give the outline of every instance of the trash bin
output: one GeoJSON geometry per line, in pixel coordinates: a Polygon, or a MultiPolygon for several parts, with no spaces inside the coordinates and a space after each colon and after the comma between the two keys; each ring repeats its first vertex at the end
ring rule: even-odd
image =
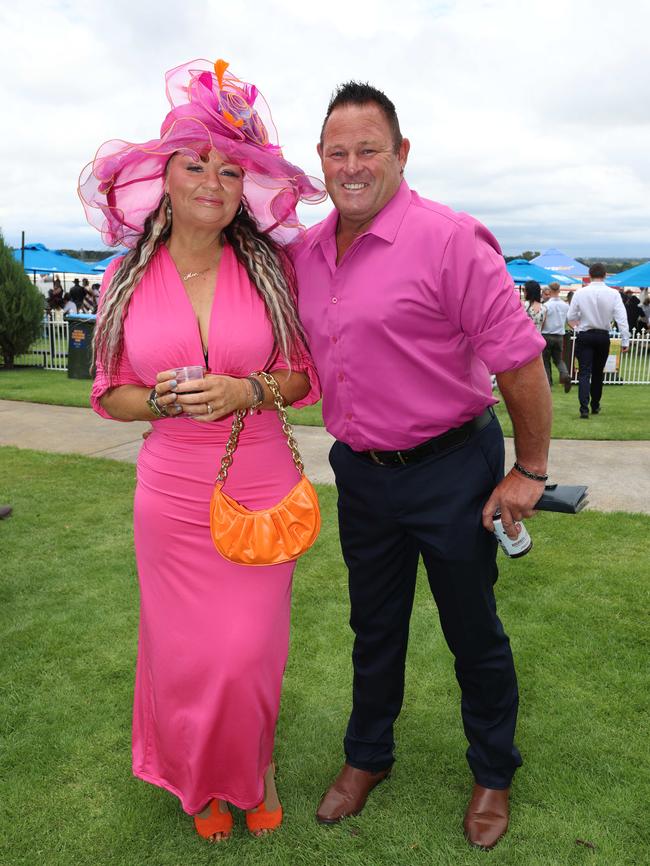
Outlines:
{"type": "Polygon", "coordinates": [[[92,314],[75,314],[68,317],[69,338],[68,343],[68,378],[79,379],[90,379],[94,377],[91,372],[92,350],[92,342],[96,317],[92,314]]]}

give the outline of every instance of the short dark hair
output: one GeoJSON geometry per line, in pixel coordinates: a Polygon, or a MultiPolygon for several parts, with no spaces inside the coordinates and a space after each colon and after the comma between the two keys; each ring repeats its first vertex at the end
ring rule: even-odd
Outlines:
{"type": "Polygon", "coordinates": [[[599,262],[592,264],[589,268],[589,277],[597,279],[604,279],[607,273],[605,265],[599,262]]]}
{"type": "Polygon", "coordinates": [[[331,97],[321,129],[320,140],[321,148],[323,144],[324,134],[327,121],[334,110],[340,106],[349,105],[365,105],[372,103],[376,104],[384,114],[391,130],[395,153],[399,150],[403,140],[395,107],[393,103],[383,92],[366,82],[349,81],[338,86],[331,97]]]}
{"type": "Polygon", "coordinates": [[[536,301],[541,302],[541,291],[540,284],[534,280],[527,280],[524,286],[525,300],[532,302],[536,301]]]}

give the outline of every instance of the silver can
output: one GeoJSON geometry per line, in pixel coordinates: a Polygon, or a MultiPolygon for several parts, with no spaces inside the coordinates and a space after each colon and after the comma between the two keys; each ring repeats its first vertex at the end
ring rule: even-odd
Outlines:
{"type": "Polygon", "coordinates": [[[494,534],[499,544],[506,555],[511,558],[517,558],[525,555],[532,549],[532,540],[526,528],[522,522],[518,522],[514,525],[519,528],[519,533],[515,539],[510,539],[504,530],[499,510],[494,514],[494,534]]]}

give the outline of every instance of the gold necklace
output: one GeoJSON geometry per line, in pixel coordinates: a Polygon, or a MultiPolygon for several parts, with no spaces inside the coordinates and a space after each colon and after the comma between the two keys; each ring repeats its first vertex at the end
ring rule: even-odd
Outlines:
{"type": "Polygon", "coordinates": [[[189,272],[181,276],[182,281],[186,281],[190,279],[201,275],[209,271],[212,266],[211,266],[197,272],[189,272]]]}

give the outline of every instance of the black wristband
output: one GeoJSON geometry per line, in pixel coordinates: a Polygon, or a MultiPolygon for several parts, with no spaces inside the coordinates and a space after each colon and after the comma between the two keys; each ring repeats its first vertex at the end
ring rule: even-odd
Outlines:
{"type": "Polygon", "coordinates": [[[549,479],[547,474],[541,475],[536,474],[531,472],[523,467],[517,462],[514,462],[514,469],[528,479],[540,482],[545,482],[549,479]]]}

